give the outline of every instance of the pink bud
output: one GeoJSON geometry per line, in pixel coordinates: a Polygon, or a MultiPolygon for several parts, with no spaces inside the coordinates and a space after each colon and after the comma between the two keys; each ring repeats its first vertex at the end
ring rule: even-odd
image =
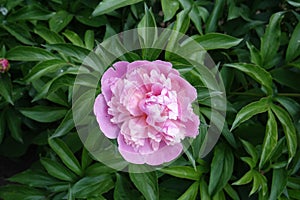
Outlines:
{"type": "Polygon", "coordinates": [[[1,58],[0,59],[0,72],[3,73],[7,72],[9,70],[10,66],[9,61],[7,59],[1,58]]]}

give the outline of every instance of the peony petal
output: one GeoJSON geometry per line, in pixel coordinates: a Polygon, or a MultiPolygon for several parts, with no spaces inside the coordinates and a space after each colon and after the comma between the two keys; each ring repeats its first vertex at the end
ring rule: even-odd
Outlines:
{"type": "Polygon", "coordinates": [[[164,147],[160,147],[159,150],[151,154],[148,154],[146,158],[146,164],[152,165],[157,166],[155,165],[160,165],[164,163],[169,162],[175,159],[179,156],[182,151],[183,148],[181,143],[177,143],[179,144],[171,145],[165,145],[164,147]]]}
{"type": "Polygon", "coordinates": [[[112,116],[108,114],[108,107],[104,98],[104,96],[103,94],[99,94],[96,99],[94,105],[94,113],[96,116],[96,118],[101,130],[107,138],[113,139],[117,138],[118,135],[120,131],[119,127],[111,122],[110,119],[111,121],[112,116]]]}
{"type": "Polygon", "coordinates": [[[124,138],[122,134],[121,133],[118,137],[118,139],[119,151],[125,160],[131,163],[138,164],[142,164],[146,163],[147,164],[156,166],[162,164],[166,162],[169,162],[175,159],[179,156],[182,151],[183,148],[181,143],[180,143],[170,146],[165,145],[165,146],[159,148],[159,150],[152,153],[146,154],[143,155],[139,153],[134,151],[133,147],[130,146],[125,143],[124,138]]]}
{"type": "Polygon", "coordinates": [[[134,61],[136,62],[129,63],[128,66],[127,73],[129,73],[139,68],[147,69],[152,66],[151,62],[147,61],[134,61]]]}
{"type": "Polygon", "coordinates": [[[126,74],[127,70],[128,62],[124,61],[122,61],[115,63],[113,66],[114,68],[111,67],[106,70],[103,75],[101,79],[101,89],[105,99],[107,102],[110,101],[110,100],[112,96],[111,87],[115,82],[115,81],[117,78],[121,78],[126,74]]]}
{"type": "Polygon", "coordinates": [[[126,144],[124,140],[124,136],[121,134],[120,133],[117,139],[118,141],[118,148],[120,153],[126,161],[131,162],[129,163],[140,164],[144,164],[145,162],[145,157],[140,154],[139,153],[134,151],[133,147],[126,144]]]}
{"type": "Polygon", "coordinates": [[[176,69],[172,69],[172,63],[164,61],[158,60],[154,61],[151,63],[155,64],[160,71],[162,73],[166,76],[168,76],[169,73],[171,73],[175,75],[179,75],[179,73],[176,69]]]}
{"type": "Polygon", "coordinates": [[[186,135],[185,136],[191,137],[195,138],[198,134],[199,133],[199,129],[200,121],[198,116],[192,113],[191,114],[190,120],[189,120],[185,122],[182,123],[184,124],[186,128],[185,127],[186,131],[186,135]]]}
{"type": "Polygon", "coordinates": [[[170,74],[169,77],[171,79],[172,83],[172,90],[178,91],[177,92],[177,96],[182,96],[190,98],[191,102],[195,100],[197,97],[197,92],[195,88],[187,81],[181,77],[179,76],[173,75],[175,74],[170,74]]]}

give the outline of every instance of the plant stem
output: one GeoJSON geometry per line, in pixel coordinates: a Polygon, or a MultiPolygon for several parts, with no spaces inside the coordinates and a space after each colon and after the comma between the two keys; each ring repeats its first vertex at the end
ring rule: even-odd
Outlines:
{"type": "Polygon", "coordinates": [[[296,97],[300,97],[300,94],[298,93],[279,93],[276,95],[281,96],[285,96],[296,97]]]}

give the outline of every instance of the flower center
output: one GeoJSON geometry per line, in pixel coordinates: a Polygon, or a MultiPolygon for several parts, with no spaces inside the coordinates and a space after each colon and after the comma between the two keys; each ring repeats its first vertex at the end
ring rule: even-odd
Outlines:
{"type": "Polygon", "coordinates": [[[142,111],[147,115],[147,123],[151,125],[156,125],[156,123],[164,122],[168,119],[175,120],[177,120],[178,115],[178,111],[177,94],[175,91],[170,91],[165,88],[163,88],[160,93],[161,94],[155,95],[155,91],[151,91],[147,93],[146,92],[145,98],[140,102],[139,106],[142,111]]]}

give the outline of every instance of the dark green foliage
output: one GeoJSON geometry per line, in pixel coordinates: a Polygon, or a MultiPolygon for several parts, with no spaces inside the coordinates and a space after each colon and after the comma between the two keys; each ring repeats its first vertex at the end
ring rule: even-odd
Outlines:
{"type": "MultiPolygon", "coordinates": [[[[84,1],[54,0],[49,1],[29,0],[0,0],[0,58],[7,58],[12,66],[8,73],[0,73],[0,156],[25,162],[22,156],[28,154],[28,148],[34,147],[36,151],[34,157],[39,157],[29,169],[7,178],[7,184],[0,187],[0,198],[5,200],[76,199],[100,200],[105,199],[139,199],[154,200],[185,199],[189,200],[200,199],[208,200],[237,199],[300,199],[300,153],[299,149],[300,137],[300,13],[300,4],[298,0],[268,0],[264,1],[228,0],[163,0],[159,1],[123,0],[84,1]],[[170,52],[149,48],[126,54],[121,58],[130,61],[141,59],[155,60],[160,59],[170,61],[197,90],[200,107],[199,111],[201,122],[200,133],[185,154],[170,166],[145,173],[131,173],[135,166],[129,166],[129,173],[118,172],[97,161],[83,146],[74,127],[72,108],[73,83],[82,61],[98,43],[117,33],[137,27],[153,27],[153,33],[140,29],[139,33],[145,46],[154,46],[161,41],[153,37],[157,27],[168,28],[178,31],[191,37],[208,51],[217,65],[213,70],[220,71],[226,90],[227,104],[219,106],[212,120],[211,99],[220,95],[217,91],[208,91],[199,73],[191,69],[184,59],[170,52]],[[198,156],[211,120],[222,133],[212,152],[202,158],[198,156]],[[225,123],[221,113],[227,105],[225,123]]],[[[174,49],[178,34],[171,34],[166,48],[174,49]]],[[[181,48],[188,53],[194,51],[186,45],[181,48]]],[[[1,163],[5,170],[10,170],[5,163],[1,163]]]]}

